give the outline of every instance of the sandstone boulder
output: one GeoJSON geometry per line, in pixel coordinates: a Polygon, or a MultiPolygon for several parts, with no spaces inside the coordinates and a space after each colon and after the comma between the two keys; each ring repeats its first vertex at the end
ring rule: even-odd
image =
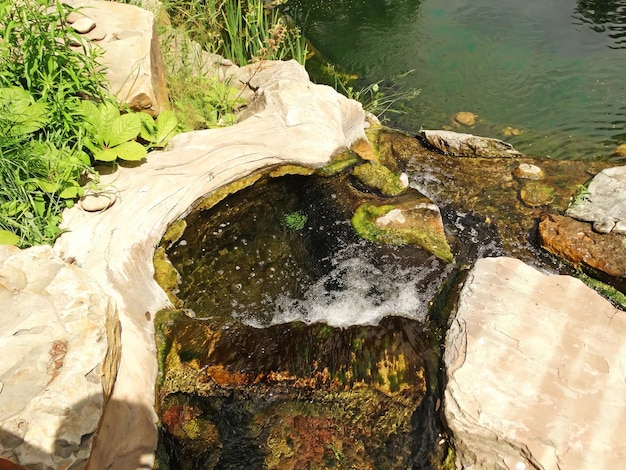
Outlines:
{"type": "Polygon", "coordinates": [[[83,33],[88,45],[101,48],[103,55],[100,61],[106,69],[105,74],[109,84],[109,90],[134,111],[145,111],[153,115],[157,115],[168,106],[165,72],[160,46],[156,31],[154,14],[132,5],[114,2],[91,0],[68,0],[68,4],[80,11],[73,25],[78,32],[83,33]]]}
{"type": "Polygon", "coordinates": [[[113,388],[119,359],[119,327],[115,306],[85,271],[60,259],[49,246],[40,246],[21,251],[14,247],[0,245],[0,341],[3,358],[0,364],[0,457],[33,468],[83,468],[89,456],[100,419],[113,388]]]}
{"type": "Polygon", "coordinates": [[[539,239],[542,247],[559,257],[564,259],[577,266],[588,267],[596,269],[614,277],[626,279],[626,236],[612,233],[604,234],[595,232],[590,223],[579,221],[569,217],[550,214],[543,217],[539,225],[539,239]]]}
{"type": "Polygon", "coordinates": [[[626,315],[574,277],[544,274],[517,260],[509,258],[480,259],[470,274],[461,293],[459,305],[446,338],[444,361],[447,369],[447,383],[444,406],[446,419],[453,433],[457,451],[457,468],[552,469],[620,469],[626,460],[626,443],[622,437],[626,427],[624,364],[626,360],[626,315]]]}

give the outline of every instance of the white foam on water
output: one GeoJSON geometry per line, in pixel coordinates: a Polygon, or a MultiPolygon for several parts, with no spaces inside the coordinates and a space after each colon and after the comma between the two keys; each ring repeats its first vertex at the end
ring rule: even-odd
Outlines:
{"type": "Polygon", "coordinates": [[[354,325],[377,325],[382,318],[389,316],[400,316],[420,320],[426,318],[427,310],[424,299],[430,299],[419,282],[436,267],[437,261],[430,267],[414,267],[402,269],[396,266],[386,266],[381,269],[362,259],[354,257],[334,262],[334,268],[327,274],[308,287],[302,299],[294,299],[284,295],[275,300],[276,311],[270,324],[280,324],[295,321],[301,321],[308,324],[320,322],[335,327],[348,327],[354,325]]]}

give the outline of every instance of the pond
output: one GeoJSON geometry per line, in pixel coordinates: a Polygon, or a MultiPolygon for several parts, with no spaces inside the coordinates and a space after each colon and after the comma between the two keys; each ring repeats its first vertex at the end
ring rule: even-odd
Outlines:
{"type": "Polygon", "coordinates": [[[358,1],[292,0],[288,9],[316,49],[345,72],[356,75],[366,84],[381,80],[401,89],[419,88],[422,94],[402,104],[408,113],[398,116],[390,115],[390,124],[411,132],[448,126],[457,112],[468,111],[480,117],[473,127],[460,127],[458,131],[505,139],[525,154],[563,159],[601,159],[609,157],[619,144],[626,142],[626,88],[622,80],[626,70],[626,0],[477,0],[470,2],[459,0],[362,0],[358,1]],[[507,127],[521,130],[521,135],[505,135],[507,127]]]}

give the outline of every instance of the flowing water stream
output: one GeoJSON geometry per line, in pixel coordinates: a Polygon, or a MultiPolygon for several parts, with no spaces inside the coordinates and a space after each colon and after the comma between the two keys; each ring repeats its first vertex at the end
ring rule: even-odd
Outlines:
{"type": "Polygon", "coordinates": [[[623,78],[626,71],[626,0],[408,0],[359,0],[355,1],[291,0],[288,5],[308,39],[331,62],[362,78],[364,84],[383,80],[397,88],[421,88],[421,95],[403,104],[407,113],[401,116],[391,116],[391,124],[410,132],[449,126],[455,113],[466,110],[480,117],[475,125],[458,131],[505,139],[525,154],[563,159],[592,159],[608,157],[619,144],[626,142],[626,89],[623,78]],[[508,126],[519,129],[520,136],[504,135],[503,130],[508,126]]]}

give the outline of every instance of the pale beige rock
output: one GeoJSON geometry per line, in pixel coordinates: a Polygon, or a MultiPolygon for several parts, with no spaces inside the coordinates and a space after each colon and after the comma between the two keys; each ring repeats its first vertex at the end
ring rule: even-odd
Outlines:
{"type": "Polygon", "coordinates": [[[518,178],[522,179],[539,180],[544,177],[544,173],[542,169],[534,164],[522,163],[514,171],[514,175],[518,178]]]}
{"type": "Polygon", "coordinates": [[[94,212],[106,210],[116,202],[117,198],[116,192],[108,191],[86,191],[79,201],[80,207],[84,210],[90,212],[94,212]]]}
{"type": "Polygon", "coordinates": [[[77,33],[82,34],[88,33],[96,27],[96,22],[92,19],[87,17],[83,17],[71,23],[71,26],[77,33]]]}
{"type": "Polygon", "coordinates": [[[626,388],[624,369],[626,362],[626,315],[578,280],[568,276],[545,275],[518,260],[507,258],[493,258],[478,260],[461,293],[459,307],[446,338],[445,362],[448,378],[444,401],[446,419],[453,433],[458,455],[457,468],[490,469],[621,469],[626,459],[626,410],[623,405],[626,388]]]}
{"type": "Polygon", "coordinates": [[[428,144],[443,153],[461,157],[505,158],[512,157],[519,157],[523,155],[515,150],[512,145],[501,140],[444,130],[421,130],[418,135],[428,144]]]}
{"type": "Polygon", "coordinates": [[[155,247],[170,223],[190,209],[200,198],[222,186],[268,166],[292,163],[315,167],[327,164],[332,156],[350,147],[352,143],[365,138],[365,114],[360,104],[342,96],[329,87],[311,84],[303,67],[292,61],[266,63],[243,68],[238,74],[258,86],[257,98],[246,120],[232,127],[202,131],[173,138],[168,151],[151,153],[144,164],[134,168],[121,167],[112,175],[102,176],[102,184],[109,184],[118,191],[119,201],[106,211],[91,213],[75,208],[65,211],[63,226],[70,229],[56,241],[55,250],[74,257],[79,264],[85,267],[114,298],[119,310],[122,329],[122,359],[113,397],[114,402],[108,407],[91,456],[90,467],[126,470],[142,466],[151,467],[157,438],[153,403],[157,366],[151,318],[159,309],[171,305],[167,296],[154,280],[153,256],[155,247]]]}
{"type": "Polygon", "coordinates": [[[0,348],[3,358],[0,364],[0,456],[31,468],[83,468],[87,462],[97,427],[113,387],[117,370],[119,340],[115,337],[118,321],[114,306],[92,278],[81,269],[60,259],[49,246],[40,246],[21,251],[14,247],[0,246],[0,348]]]}
{"type": "MultiPolygon", "coordinates": [[[[106,77],[109,83],[109,90],[132,109],[138,111],[146,111],[155,116],[168,107],[165,72],[153,14],[135,6],[121,3],[93,0],[68,0],[68,4],[76,8],[80,8],[83,15],[88,17],[97,25],[98,33],[95,37],[99,39],[97,43],[103,52],[101,62],[106,68],[106,77]]],[[[77,18],[72,26],[84,20],[77,18]]]]}

